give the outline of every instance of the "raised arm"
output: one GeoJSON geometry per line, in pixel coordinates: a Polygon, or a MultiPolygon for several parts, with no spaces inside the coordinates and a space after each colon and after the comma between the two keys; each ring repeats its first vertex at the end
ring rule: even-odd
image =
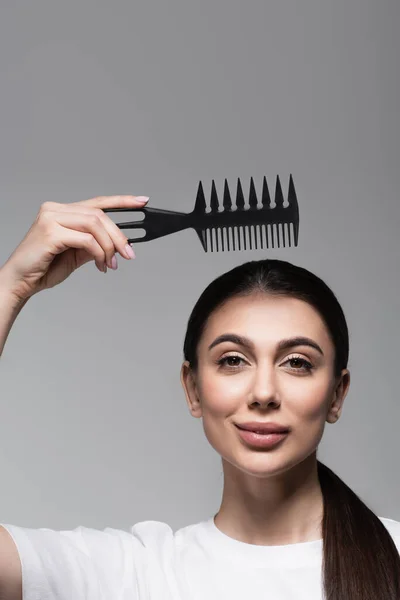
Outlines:
{"type": "MultiPolygon", "coordinates": [[[[107,271],[107,267],[116,268],[116,252],[127,259],[134,258],[134,253],[128,244],[126,236],[102,210],[106,208],[141,208],[148,198],[144,202],[134,196],[109,196],[68,204],[46,202],[41,207],[35,221],[24,238],[0,270],[0,355],[2,354],[9,333],[19,313],[26,303],[34,294],[57,285],[66,279],[74,271],[87,262],[94,260],[99,271],[103,273],[107,271]]],[[[12,537],[4,527],[0,526],[0,600],[22,600],[22,572],[21,563],[17,547],[12,537]]]]}
{"type": "Polygon", "coordinates": [[[28,298],[21,300],[13,293],[12,282],[8,277],[6,268],[4,266],[0,271],[0,358],[10,331],[18,315],[28,300],[28,298]]]}

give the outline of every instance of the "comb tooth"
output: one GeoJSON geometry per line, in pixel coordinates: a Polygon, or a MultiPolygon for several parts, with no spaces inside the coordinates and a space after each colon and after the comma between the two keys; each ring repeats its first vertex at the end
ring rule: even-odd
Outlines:
{"type": "Polygon", "coordinates": [[[293,223],[294,231],[294,241],[296,247],[298,244],[298,240],[299,224],[300,223],[297,222],[293,223]]]}
{"type": "Polygon", "coordinates": [[[225,229],[223,226],[221,229],[221,239],[222,247],[222,251],[225,251],[225,247],[224,234],[225,229]]]}
{"type": "Polygon", "coordinates": [[[284,200],[282,189],[279,177],[279,175],[277,175],[276,183],[275,196],[275,200],[276,208],[283,208],[284,200]]]}
{"type": "Polygon", "coordinates": [[[274,242],[274,224],[271,224],[271,232],[272,244],[272,248],[274,248],[275,247],[274,242]]]}
{"type": "Polygon", "coordinates": [[[265,225],[260,225],[260,234],[261,244],[261,248],[267,248],[267,245],[265,239],[265,225]]]}
{"type": "Polygon", "coordinates": [[[242,247],[241,241],[242,243],[241,236],[241,229],[240,227],[236,227],[237,238],[238,242],[238,249],[240,252],[242,248],[241,245],[242,247]]]}
{"type": "Polygon", "coordinates": [[[235,233],[235,229],[233,226],[231,229],[232,241],[233,252],[234,251],[236,250],[236,244],[235,233]]]}
{"type": "Polygon", "coordinates": [[[256,248],[262,248],[262,242],[260,229],[260,225],[256,225],[256,240],[258,236],[258,242],[257,241],[256,244],[256,248]],[[257,242],[258,243],[258,247],[257,244],[257,242]]]}
{"type": "Polygon", "coordinates": [[[252,249],[251,231],[251,227],[249,226],[246,227],[247,231],[247,249],[252,249]]]}
{"type": "Polygon", "coordinates": [[[244,210],[245,205],[245,201],[244,197],[240,180],[240,178],[238,178],[237,186],[236,203],[237,210],[244,210]]]}
{"type": "Polygon", "coordinates": [[[195,204],[194,211],[197,214],[205,214],[206,212],[206,202],[204,194],[203,187],[201,181],[199,183],[195,204]]]}
{"type": "Polygon", "coordinates": [[[289,183],[288,196],[288,201],[290,206],[295,205],[297,205],[297,200],[293,179],[291,173],[290,175],[289,183]]]}
{"type": "Polygon", "coordinates": [[[262,224],[264,225],[261,225],[261,231],[262,247],[266,249],[268,248],[268,240],[266,230],[266,225],[262,224]]]}
{"type": "Polygon", "coordinates": [[[243,236],[244,250],[247,250],[247,229],[248,229],[246,225],[243,229],[243,236]]]}
{"type": "Polygon", "coordinates": [[[233,205],[232,200],[231,198],[228,183],[226,178],[225,180],[224,187],[223,202],[223,206],[225,211],[232,211],[232,207],[233,205]]]}
{"type": "Polygon", "coordinates": [[[286,247],[286,224],[284,223],[282,224],[283,238],[283,246],[286,247]]]}
{"type": "Polygon", "coordinates": [[[266,177],[264,176],[263,182],[262,199],[262,206],[266,208],[271,208],[271,200],[268,188],[266,177]]]}
{"type": "Polygon", "coordinates": [[[219,205],[217,193],[215,183],[213,179],[212,181],[212,187],[210,204],[211,212],[218,213],[219,209],[219,205]]]}
{"type": "Polygon", "coordinates": [[[218,253],[219,251],[219,236],[220,228],[218,227],[216,228],[215,229],[216,245],[216,249],[218,253]]]}
{"type": "Polygon", "coordinates": [[[280,223],[276,224],[277,236],[278,248],[280,248],[281,247],[280,242],[280,224],[278,224],[280,223]]]}
{"type": "Polygon", "coordinates": [[[202,244],[204,250],[207,252],[207,242],[206,231],[204,230],[196,230],[196,232],[202,244]]]}
{"type": "Polygon", "coordinates": [[[210,234],[210,238],[211,252],[215,251],[214,250],[213,233],[213,228],[210,228],[209,230],[210,234]]]}
{"type": "Polygon", "coordinates": [[[250,210],[251,209],[257,209],[258,200],[257,198],[253,177],[251,177],[250,184],[249,203],[250,210]]]}

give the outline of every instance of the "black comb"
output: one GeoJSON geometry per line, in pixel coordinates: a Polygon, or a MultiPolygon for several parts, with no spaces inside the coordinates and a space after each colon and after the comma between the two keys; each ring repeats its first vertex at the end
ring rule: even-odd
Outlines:
{"type": "Polygon", "coordinates": [[[266,179],[264,175],[261,199],[261,206],[259,206],[253,178],[250,179],[249,202],[246,208],[240,179],[238,177],[236,196],[236,209],[232,202],[227,180],[225,179],[222,210],[219,210],[219,203],[214,180],[212,182],[210,209],[207,209],[202,183],[199,183],[195,205],[191,214],[149,207],[133,208],[102,209],[105,213],[114,212],[143,212],[145,216],[143,220],[115,224],[121,229],[145,229],[144,237],[127,239],[129,243],[145,242],[189,228],[195,229],[205,251],[241,250],[276,247],[275,240],[276,236],[277,247],[298,245],[299,217],[298,204],[292,175],[290,175],[288,194],[288,205],[284,207],[284,198],[279,177],[277,175],[275,193],[275,206],[271,208],[271,201],[266,179]],[[293,241],[292,236],[291,225],[293,229],[293,241]]]}

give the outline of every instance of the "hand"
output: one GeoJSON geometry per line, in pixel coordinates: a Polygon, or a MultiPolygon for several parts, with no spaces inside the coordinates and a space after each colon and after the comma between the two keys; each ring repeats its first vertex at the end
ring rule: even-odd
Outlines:
{"type": "Polygon", "coordinates": [[[7,282],[10,291],[19,302],[23,302],[38,292],[55,286],[63,281],[79,267],[93,259],[100,272],[107,272],[107,266],[112,268],[111,261],[116,251],[126,259],[134,258],[133,250],[127,245],[127,239],[124,234],[102,209],[109,208],[139,208],[144,206],[148,199],[147,197],[124,196],[108,196],[67,204],[52,202],[43,203],[35,220],[25,237],[12,254],[1,270],[3,276],[2,280],[7,282]]]}

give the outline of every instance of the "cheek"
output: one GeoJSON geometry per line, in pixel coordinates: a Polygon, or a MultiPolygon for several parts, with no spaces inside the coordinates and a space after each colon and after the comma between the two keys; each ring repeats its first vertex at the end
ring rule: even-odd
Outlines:
{"type": "Polygon", "coordinates": [[[329,382],[326,377],[322,377],[306,379],[292,389],[292,394],[288,393],[288,403],[293,411],[307,420],[313,421],[320,420],[322,415],[326,413],[327,408],[330,397],[330,387],[329,382]]]}
{"type": "Polygon", "coordinates": [[[219,376],[214,373],[205,376],[199,388],[201,398],[205,415],[210,414],[216,416],[227,416],[230,412],[234,412],[240,409],[248,394],[248,382],[246,377],[234,376],[219,376]]]}
{"type": "Polygon", "coordinates": [[[330,385],[326,378],[318,379],[313,380],[308,380],[308,383],[298,387],[297,391],[291,396],[287,398],[285,415],[286,414],[288,418],[288,422],[292,424],[294,429],[294,435],[300,444],[302,444],[306,447],[310,446],[310,451],[314,449],[320,442],[323,435],[326,422],[326,418],[331,397],[330,392],[330,385]]]}

